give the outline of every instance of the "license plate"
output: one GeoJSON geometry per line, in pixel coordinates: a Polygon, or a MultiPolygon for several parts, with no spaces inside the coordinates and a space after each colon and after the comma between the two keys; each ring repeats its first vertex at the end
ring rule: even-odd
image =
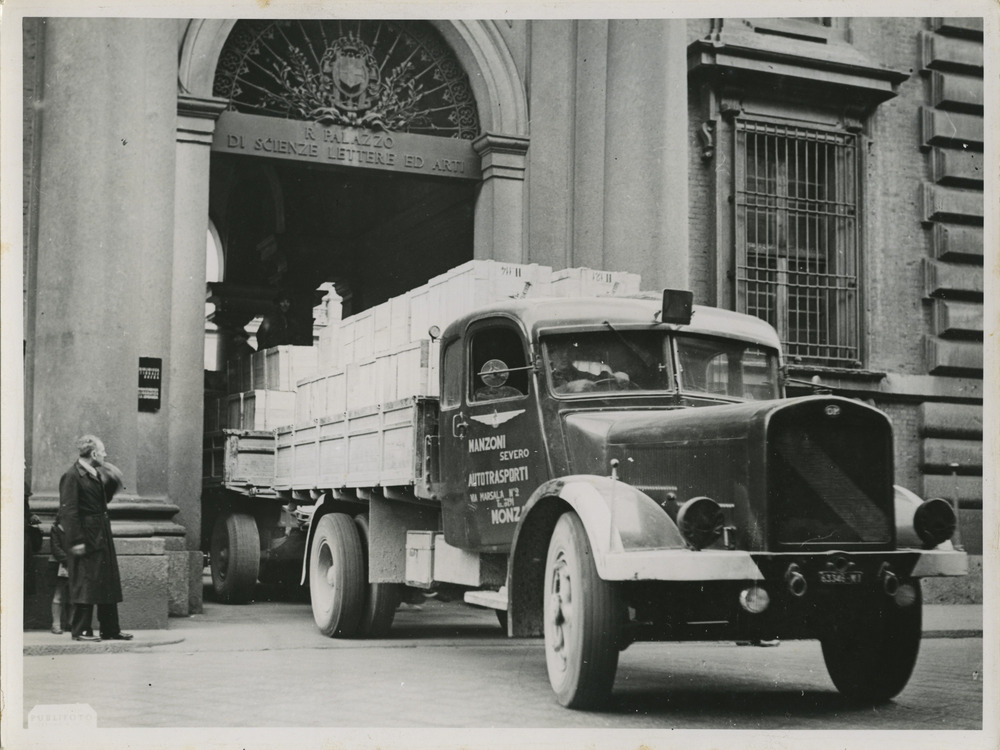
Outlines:
{"type": "Polygon", "coordinates": [[[858,570],[850,571],[819,571],[819,578],[820,582],[826,584],[832,584],[849,585],[861,583],[862,577],[862,571],[858,570]]]}

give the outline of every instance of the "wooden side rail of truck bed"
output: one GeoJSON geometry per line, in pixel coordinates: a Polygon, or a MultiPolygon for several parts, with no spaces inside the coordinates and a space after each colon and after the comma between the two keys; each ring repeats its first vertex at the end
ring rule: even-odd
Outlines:
{"type": "Polygon", "coordinates": [[[431,470],[435,459],[435,442],[437,431],[438,400],[430,397],[410,397],[388,403],[353,409],[343,413],[314,420],[310,423],[279,428],[275,431],[276,455],[274,487],[277,491],[388,486],[411,486],[417,498],[429,499],[431,470]]]}

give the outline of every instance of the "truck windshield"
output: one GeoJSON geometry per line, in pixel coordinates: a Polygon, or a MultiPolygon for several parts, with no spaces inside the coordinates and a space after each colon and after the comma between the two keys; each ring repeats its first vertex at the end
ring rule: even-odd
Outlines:
{"type": "Polygon", "coordinates": [[[670,386],[665,359],[665,339],[662,332],[609,329],[543,337],[542,342],[549,388],[552,393],[563,396],[601,392],[627,391],[631,393],[668,390],[670,386]]]}
{"type": "Polygon", "coordinates": [[[739,399],[762,400],[780,398],[777,352],[772,349],[748,342],[730,339],[689,336],[675,336],[678,357],[681,388],[685,393],[709,394],[739,399]]]}

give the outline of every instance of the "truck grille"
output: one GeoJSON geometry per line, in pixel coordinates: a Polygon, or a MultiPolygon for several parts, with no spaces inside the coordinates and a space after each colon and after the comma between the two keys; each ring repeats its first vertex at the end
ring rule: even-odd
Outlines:
{"type": "Polygon", "coordinates": [[[819,549],[884,546],[893,543],[892,437],[888,421],[878,412],[844,403],[811,402],[774,413],[768,427],[769,536],[778,548],[819,549]]]}

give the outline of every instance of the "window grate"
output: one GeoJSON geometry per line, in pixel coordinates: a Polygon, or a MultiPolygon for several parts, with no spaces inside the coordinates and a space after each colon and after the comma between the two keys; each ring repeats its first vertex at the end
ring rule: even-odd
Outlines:
{"type": "Polygon", "coordinates": [[[736,213],[736,293],[738,309],[768,321],[775,327],[791,360],[828,366],[859,367],[858,227],[857,137],[850,133],[822,130],[737,118],[736,125],[735,203],[736,213]]]}

